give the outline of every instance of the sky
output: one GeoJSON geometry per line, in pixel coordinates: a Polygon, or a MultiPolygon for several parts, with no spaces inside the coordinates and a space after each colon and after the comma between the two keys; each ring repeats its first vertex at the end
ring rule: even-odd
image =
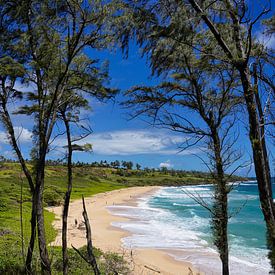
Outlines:
{"type": "MultiPolygon", "coordinates": [[[[91,143],[93,147],[93,152],[87,153],[79,152],[75,152],[73,157],[74,161],[94,162],[95,161],[107,160],[108,162],[116,160],[123,160],[130,161],[141,164],[142,167],[157,168],[163,167],[186,170],[198,170],[207,171],[207,168],[200,158],[205,157],[204,151],[206,147],[202,144],[181,151],[179,147],[188,137],[182,134],[178,134],[161,128],[155,128],[141,118],[130,119],[131,115],[131,111],[124,108],[120,104],[123,100],[123,92],[135,85],[152,85],[158,83],[159,79],[151,76],[151,72],[146,57],[142,58],[138,49],[132,42],[128,58],[124,58],[120,51],[112,52],[107,51],[97,52],[88,51],[88,54],[93,56],[101,61],[108,60],[109,62],[110,87],[118,88],[122,91],[114,100],[104,103],[92,99],[90,103],[92,111],[82,114],[88,118],[93,133],[81,143],[91,143]]],[[[25,157],[29,158],[29,152],[32,146],[32,120],[24,116],[19,119],[14,116],[15,131],[19,137],[20,145],[24,153],[25,157]]],[[[250,161],[251,157],[251,153],[247,130],[247,120],[243,119],[240,123],[242,129],[238,143],[236,145],[243,154],[242,162],[250,161]]],[[[51,146],[50,158],[60,158],[64,157],[64,150],[63,145],[67,143],[65,137],[59,137],[51,146]]],[[[9,145],[5,134],[2,127],[0,129],[0,148],[3,155],[10,158],[14,156],[9,145]]],[[[269,47],[275,48],[275,36],[270,39],[266,39],[259,30],[258,38],[262,41],[269,47]]],[[[237,174],[254,176],[253,165],[238,170],[237,174]]],[[[275,146],[269,144],[271,154],[275,146]]],[[[269,157],[274,159],[274,154],[269,157]]],[[[16,108],[16,106],[10,106],[10,108],[16,108]]]]}

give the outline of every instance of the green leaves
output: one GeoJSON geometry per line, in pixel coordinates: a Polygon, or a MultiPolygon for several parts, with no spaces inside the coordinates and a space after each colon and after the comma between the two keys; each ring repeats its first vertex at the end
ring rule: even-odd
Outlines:
{"type": "Polygon", "coordinates": [[[0,76],[1,78],[5,78],[7,77],[12,78],[23,77],[26,72],[24,66],[18,62],[10,56],[5,56],[1,58],[0,59],[0,76]]]}

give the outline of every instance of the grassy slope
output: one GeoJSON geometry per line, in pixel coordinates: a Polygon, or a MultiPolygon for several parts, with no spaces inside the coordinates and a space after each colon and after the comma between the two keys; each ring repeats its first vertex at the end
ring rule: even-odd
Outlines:
{"type": "MultiPolygon", "coordinates": [[[[22,174],[19,164],[13,163],[10,163],[0,166],[0,271],[6,266],[14,266],[22,264],[20,224],[20,193],[22,183],[23,205],[23,222],[24,236],[27,244],[30,226],[29,223],[31,208],[30,197],[28,185],[22,174]]],[[[80,198],[82,194],[86,197],[98,193],[131,186],[144,185],[181,185],[185,183],[199,183],[211,181],[204,175],[185,174],[180,176],[157,172],[127,171],[107,168],[76,167],[74,170],[74,181],[73,186],[72,199],[80,198]]],[[[49,205],[61,203],[66,189],[66,167],[60,166],[47,167],[46,174],[45,190],[44,195],[45,205],[49,205]]],[[[54,240],[56,233],[51,224],[54,218],[53,214],[45,210],[45,216],[47,239],[48,242],[54,240]]],[[[60,263],[60,249],[54,249],[51,253],[60,263]]]]}

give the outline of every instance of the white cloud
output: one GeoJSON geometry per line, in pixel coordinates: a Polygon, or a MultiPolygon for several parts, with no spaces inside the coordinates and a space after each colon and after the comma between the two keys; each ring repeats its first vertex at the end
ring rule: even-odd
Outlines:
{"type": "Polygon", "coordinates": [[[17,157],[14,151],[10,150],[9,151],[7,150],[1,153],[3,154],[0,154],[6,158],[10,159],[14,159],[15,158],[16,160],[17,157]]]}
{"type": "MultiPolygon", "coordinates": [[[[163,155],[176,154],[179,152],[178,146],[186,141],[186,137],[179,135],[172,135],[162,131],[153,129],[151,130],[125,130],[93,134],[78,143],[79,144],[91,143],[93,147],[93,153],[101,155],[126,155],[149,154],[159,154],[163,155]]],[[[184,151],[179,154],[184,155],[195,153],[194,149],[184,151]]],[[[57,146],[62,146],[67,142],[64,140],[59,140],[57,146]]]]}
{"type": "MultiPolygon", "coordinates": [[[[193,148],[180,152],[179,146],[183,144],[187,139],[184,135],[177,135],[154,129],[151,130],[124,130],[109,132],[105,132],[93,134],[86,138],[76,143],[81,145],[88,143],[92,144],[93,150],[94,153],[100,155],[135,155],[144,154],[173,155],[177,154],[184,155],[189,155],[201,152],[198,148],[193,148]]],[[[23,144],[30,143],[32,140],[32,132],[26,128],[20,127],[14,127],[16,138],[19,138],[19,142],[23,144]]],[[[64,144],[66,144],[66,139],[64,136],[55,140],[51,145],[52,149],[51,154],[64,154],[64,144]]],[[[5,131],[0,131],[0,144],[9,144],[8,139],[5,131]]]]}
{"type": "Polygon", "coordinates": [[[20,142],[25,143],[30,142],[32,139],[32,132],[25,128],[19,127],[14,127],[15,135],[18,139],[19,137],[20,142]]]}
{"type": "MultiPolygon", "coordinates": [[[[19,139],[19,142],[22,143],[26,143],[31,142],[32,138],[32,132],[25,128],[16,126],[14,129],[16,139],[19,139]]],[[[0,131],[0,143],[8,144],[9,142],[8,140],[7,133],[3,131],[0,131]]]]}
{"type": "Polygon", "coordinates": [[[168,161],[163,162],[162,161],[159,165],[160,168],[172,168],[173,166],[173,164],[169,161],[171,160],[166,160],[168,161]]]}
{"type": "Polygon", "coordinates": [[[93,145],[93,149],[95,153],[99,154],[110,155],[120,155],[143,154],[170,154],[176,152],[177,143],[182,142],[184,139],[177,136],[169,136],[165,134],[155,133],[148,131],[134,131],[126,130],[124,131],[118,131],[92,135],[89,139],[89,142],[93,145]]]}
{"type": "Polygon", "coordinates": [[[259,32],[256,35],[258,41],[262,44],[267,48],[271,49],[275,49],[275,36],[274,34],[270,35],[267,35],[263,33],[259,32]]]}

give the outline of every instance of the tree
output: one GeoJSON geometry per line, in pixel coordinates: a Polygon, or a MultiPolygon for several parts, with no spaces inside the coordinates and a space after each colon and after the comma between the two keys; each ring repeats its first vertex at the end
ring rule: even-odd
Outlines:
{"type": "Polygon", "coordinates": [[[127,162],[127,169],[132,170],[133,166],[133,162],[132,161],[128,161],[130,162],[127,162]]]}
{"type": "Polygon", "coordinates": [[[119,168],[120,167],[120,163],[117,159],[115,162],[114,160],[114,166],[115,168],[119,168]]]}
{"type": "Polygon", "coordinates": [[[273,271],[275,273],[275,212],[273,200],[270,171],[264,132],[264,125],[259,122],[264,119],[261,115],[261,107],[257,105],[255,95],[257,95],[256,89],[253,85],[252,80],[252,74],[249,67],[249,62],[252,62],[261,57],[261,53],[253,51],[255,44],[253,40],[253,29],[255,25],[263,16],[271,11],[271,3],[268,1],[256,18],[250,18],[248,4],[244,1],[239,2],[229,1],[225,1],[217,8],[224,11],[222,18],[226,20],[225,25],[232,38],[229,41],[225,39],[225,35],[218,27],[220,21],[216,21],[210,14],[215,7],[211,5],[208,7],[201,5],[195,1],[191,0],[189,2],[196,13],[203,21],[213,36],[213,40],[217,46],[221,49],[224,54],[217,57],[221,60],[226,58],[229,63],[238,70],[242,84],[243,94],[246,104],[249,121],[249,136],[252,148],[254,164],[259,190],[261,205],[267,227],[268,237],[268,247],[271,251],[269,255],[273,271]]]}
{"type": "Polygon", "coordinates": [[[108,99],[114,96],[117,90],[112,90],[104,87],[104,82],[106,79],[98,69],[90,66],[90,62],[84,62],[84,60],[81,60],[81,69],[76,76],[72,72],[72,76],[66,85],[65,92],[63,96],[63,101],[59,107],[58,113],[60,118],[63,122],[66,130],[67,142],[67,169],[68,179],[67,190],[64,199],[64,204],[62,218],[62,242],[63,264],[63,274],[68,274],[68,264],[67,241],[67,222],[70,200],[71,193],[73,185],[72,168],[72,159],[73,151],[91,151],[92,147],[88,144],[80,145],[74,143],[80,141],[89,135],[91,131],[88,127],[81,124],[80,109],[89,109],[89,104],[86,98],[89,95],[100,100],[108,99]],[[72,137],[72,125],[77,126],[77,137],[72,137]],[[87,67],[83,66],[86,63],[87,67]],[[85,94],[81,93],[85,92],[85,94]]]}
{"type": "Polygon", "coordinates": [[[130,162],[126,161],[121,161],[121,164],[123,168],[131,170],[133,167],[133,162],[129,161],[130,162]]]}
{"type": "Polygon", "coordinates": [[[139,170],[140,170],[141,166],[140,164],[136,163],[136,169],[139,170]]]}
{"type": "MultiPolygon", "coordinates": [[[[175,55],[175,59],[171,57],[167,66],[167,71],[171,71],[175,72],[171,77],[175,80],[171,82],[165,82],[155,87],[135,87],[128,94],[131,98],[125,103],[129,106],[136,107],[136,111],[133,115],[140,114],[149,115],[152,119],[154,125],[158,127],[163,127],[181,133],[187,134],[191,136],[183,146],[182,150],[205,141],[208,149],[207,153],[209,161],[204,161],[210,171],[215,183],[214,187],[213,204],[207,202],[193,194],[188,194],[193,198],[210,212],[212,217],[212,226],[214,243],[218,250],[222,263],[222,274],[229,274],[228,243],[228,220],[230,215],[228,212],[228,194],[232,188],[225,176],[225,170],[229,168],[240,156],[232,149],[237,138],[233,138],[230,142],[229,133],[234,128],[236,107],[241,102],[239,97],[234,93],[235,83],[235,75],[234,71],[230,73],[224,68],[217,69],[217,68],[205,65],[205,60],[197,57],[195,52],[191,52],[187,53],[179,50],[175,55]],[[192,118],[197,119],[188,119],[184,110],[188,111],[192,118]],[[209,79],[213,80],[209,83],[209,79]]],[[[161,59],[161,54],[165,54],[165,50],[159,47],[156,51],[161,59]]],[[[162,167],[162,171],[167,171],[167,167],[162,167]]]]}
{"type": "MultiPolygon", "coordinates": [[[[271,1],[266,1],[259,6],[259,13],[254,16],[251,3],[247,1],[232,1],[228,0],[216,1],[184,0],[186,1],[162,1],[155,3],[148,1],[125,1],[125,15],[122,20],[118,34],[126,51],[129,44],[129,37],[135,37],[140,44],[144,46],[144,51],[150,54],[153,73],[160,74],[163,66],[176,53],[175,49],[182,46],[183,50],[190,49],[196,50],[197,54],[211,59],[214,66],[218,66],[222,64],[227,64],[238,72],[238,78],[241,82],[242,95],[244,99],[248,116],[249,134],[258,186],[261,205],[267,228],[268,247],[271,251],[269,255],[273,271],[275,270],[275,213],[273,201],[269,163],[266,145],[266,138],[265,131],[266,123],[260,123],[265,119],[261,115],[262,103],[266,97],[260,98],[260,104],[256,103],[257,92],[252,80],[253,70],[250,69],[250,64],[263,59],[270,64],[264,72],[268,74],[274,66],[274,52],[262,46],[254,36],[257,26],[262,18],[266,18],[271,11],[271,1]],[[159,56],[157,51],[148,49],[160,47],[164,46],[166,54],[159,56]],[[164,44],[167,38],[170,38],[169,44],[164,44]]],[[[273,18],[266,21],[272,33],[273,18]]]]}
{"type": "MultiPolygon", "coordinates": [[[[102,31],[104,17],[108,8],[102,10],[100,1],[95,1],[92,6],[88,2],[76,1],[21,1],[17,3],[13,1],[1,1],[1,28],[5,30],[5,39],[1,39],[1,59],[6,71],[1,80],[1,118],[7,130],[11,144],[17,155],[29,183],[32,196],[31,234],[26,261],[26,272],[31,272],[31,265],[37,228],[42,273],[51,274],[51,265],[47,248],[44,224],[43,205],[43,199],[45,168],[45,163],[54,128],[58,117],[58,109],[63,100],[66,84],[78,74],[82,65],[87,66],[87,57],[84,53],[84,49],[88,47],[98,49],[106,46],[107,36],[102,31]],[[9,103],[15,97],[23,97],[28,104],[19,106],[17,113],[27,115],[34,118],[34,147],[32,151],[32,156],[34,163],[34,174],[30,173],[20,150],[9,111],[7,107],[9,103]],[[18,85],[20,78],[29,87],[34,89],[28,92],[22,92],[18,85]],[[7,66],[7,58],[10,59],[7,66]]],[[[96,60],[88,60],[93,71],[98,69],[93,66],[96,60]]],[[[99,87],[90,86],[89,89],[95,90],[99,87]]]]}

